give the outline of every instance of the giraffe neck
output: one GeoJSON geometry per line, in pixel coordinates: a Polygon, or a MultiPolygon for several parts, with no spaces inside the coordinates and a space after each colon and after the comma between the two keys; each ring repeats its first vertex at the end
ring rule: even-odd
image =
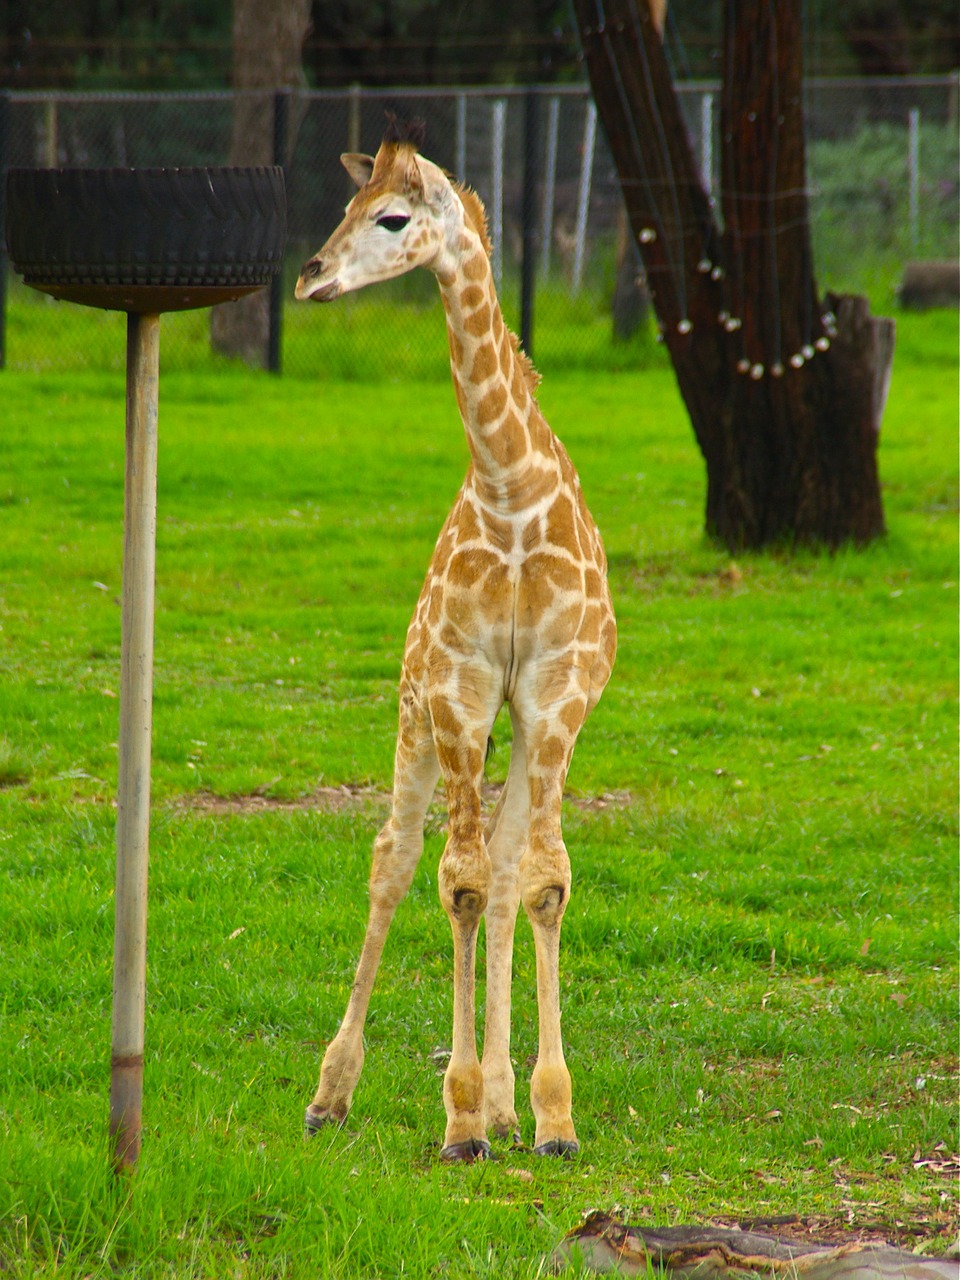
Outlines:
{"type": "Polygon", "coordinates": [[[527,359],[518,353],[515,339],[505,326],[496,293],[489,259],[478,234],[467,225],[460,236],[460,249],[450,270],[437,274],[446,315],[452,379],[472,459],[474,485],[482,500],[493,506],[520,509],[535,503],[556,486],[560,474],[555,440],[541,413],[533,392],[534,375],[527,359]]]}

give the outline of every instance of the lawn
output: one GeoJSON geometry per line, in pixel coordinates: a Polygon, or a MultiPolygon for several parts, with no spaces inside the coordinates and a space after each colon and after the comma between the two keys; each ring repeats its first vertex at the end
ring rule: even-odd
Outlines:
{"type": "MultiPolygon", "coordinates": [[[[107,1122],[123,470],[121,371],[5,371],[0,467],[0,1269],[11,1276],[536,1277],[562,1235],[592,1206],[658,1224],[799,1216],[813,1229],[873,1234],[936,1253],[957,1233],[957,583],[956,316],[903,317],[880,453],[889,538],[868,550],[730,557],[702,537],[704,474],[669,368],[549,372],[540,401],[574,458],[607,544],[621,640],[615,676],[577,746],[564,818],[575,878],[562,949],[564,1027],[582,1155],[565,1163],[499,1148],[494,1163],[441,1168],[441,1076],[450,1035],[450,938],[434,883],[443,840],[443,806],[431,810],[424,860],[390,937],[367,1028],[367,1063],[346,1128],[303,1142],[301,1117],[348,994],[363,928],[369,851],[389,789],[401,644],[434,540],[467,458],[449,385],[437,378],[364,383],[203,369],[175,359],[161,377],[155,709],[144,1151],[137,1175],[116,1185],[108,1172],[107,1122]]],[[[524,1095],[537,1040],[532,943],[524,921],[518,931],[513,1049],[525,1142],[533,1137],[524,1095]]],[[[488,773],[502,781],[510,745],[505,722],[488,773]]]]}

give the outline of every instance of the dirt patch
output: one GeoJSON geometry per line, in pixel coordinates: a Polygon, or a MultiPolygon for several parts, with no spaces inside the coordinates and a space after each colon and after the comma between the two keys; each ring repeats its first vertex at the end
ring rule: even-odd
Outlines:
{"type": "MultiPolygon", "coordinates": [[[[303,796],[292,798],[280,798],[257,792],[223,796],[203,790],[182,795],[173,802],[176,810],[215,815],[237,815],[273,812],[292,812],[315,811],[326,813],[340,813],[376,807],[387,809],[391,793],[371,785],[347,783],[340,786],[319,786],[303,796]]],[[[608,809],[617,810],[628,807],[635,799],[629,791],[613,791],[591,796],[565,794],[565,802],[585,812],[600,812],[608,809]]],[[[494,808],[502,790],[502,783],[488,783],[483,786],[483,799],[485,810],[494,808]]],[[[443,807],[443,789],[441,785],[431,811],[443,807]]]]}
{"type": "Polygon", "coordinates": [[[174,805],[178,810],[217,815],[253,814],[271,812],[296,812],[316,810],[327,813],[339,813],[349,810],[359,810],[372,805],[385,807],[389,802],[389,794],[375,787],[358,784],[344,784],[336,787],[320,786],[304,796],[292,798],[280,798],[256,792],[223,796],[203,790],[182,795],[175,800],[174,805]]]}

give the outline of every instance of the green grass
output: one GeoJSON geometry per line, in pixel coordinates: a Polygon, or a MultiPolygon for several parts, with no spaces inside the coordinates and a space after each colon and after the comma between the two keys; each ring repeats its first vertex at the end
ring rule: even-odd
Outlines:
{"type": "MultiPolygon", "coordinates": [[[[564,1025],[583,1155],[567,1165],[504,1152],[493,1164],[451,1170],[436,1163],[443,1118],[436,1049],[450,1046],[450,932],[435,895],[443,810],[431,811],[424,860],[391,934],[368,1025],[367,1062],[347,1128],[302,1143],[300,1118],[345,1002],[364,925],[368,856],[390,778],[402,638],[432,546],[467,460],[450,388],[441,378],[358,381],[282,378],[200,367],[185,346],[161,376],[154,764],[144,1152],[136,1177],[117,1186],[108,1173],[107,1120],[123,456],[122,330],[113,372],[4,372],[0,484],[0,1269],[11,1276],[537,1276],[560,1236],[591,1206],[658,1223],[797,1214],[939,1251],[956,1231],[955,1187],[946,1158],[956,1150],[957,588],[956,317],[903,317],[880,453],[889,538],[864,552],[729,557],[702,538],[703,470],[668,367],[614,374],[554,371],[541,388],[543,408],[575,458],[608,547],[622,645],[612,682],[577,747],[564,823],[575,874],[563,945],[564,1025]],[[300,803],[319,787],[371,787],[346,807],[300,803]],[[208,797],[260,796],[250,811],[208,797]]],[[[533,1137],[525,1093],[537,1037],[531,937],[524,922],[518,931],[514,1049],[525,1139],[533,1137]]],[[[504,776],[509,734],[505,724],[489,774],[504,776]]]]}
{"type": "MultiPolygon", "coordinates": [[[[350,382],[413,380],[449,384],[448,347],[434,280],[424,271],[393,281],[370,293],[348,295],[333,308],[289,302],[283,309],[281,359],[285,375],[350,382]]],[[[534,344],[537,365],[543,372],[604,369],[616,372],[668,366],[665,351],[656,344],[652,318],[628,341],[614,342],[609,301],[613,288],[612,254],[602,255],[605,286],[570,296],[569,286],[559,278],[537,285],[534,344]]],[[[125,355],[124,315],[58,302],[21,284],[13,284],[8,305],[7,363],[10,370],[44,373],[74,371],[123,371],[125,355]]],[[[209,353],[210,312],[205,310],[168,314],[163,321],[164,373],[228,371],[233,362],[209,353]]],[[[520,306],[514,281],[501,292],[508,323],[519,331],[520,306]]],[[[292,300],[294,282],[305,253],[287,258],[283,296],[292,300]]]]}

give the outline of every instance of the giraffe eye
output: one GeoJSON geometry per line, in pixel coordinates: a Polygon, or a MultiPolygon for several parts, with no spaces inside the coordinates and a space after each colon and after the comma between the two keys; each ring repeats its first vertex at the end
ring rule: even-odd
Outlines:
{"type": "Polygon", "coordinates": [[[396,233],[401,231],[410,221],[410,217],[405,215],[384,215],[376,220],[376,225],[382,227],[391,232],[396,233]]]}

